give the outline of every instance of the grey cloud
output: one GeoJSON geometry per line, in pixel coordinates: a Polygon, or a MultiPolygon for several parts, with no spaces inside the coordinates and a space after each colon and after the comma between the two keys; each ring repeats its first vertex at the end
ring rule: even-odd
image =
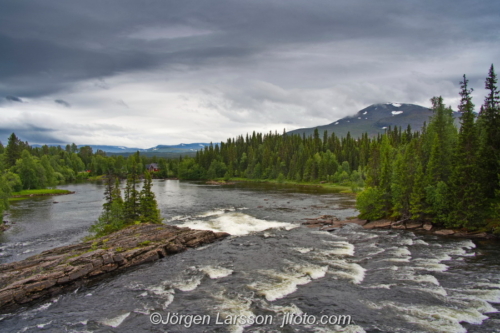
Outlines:
{"type": "Polygon", "coordinates": [[[68,108],[71,107],[71,104],[63,100],[59,99],[55,100],[54,101],[54,102],[68,108]]]}
{"type": "Polygon", "coordinates": [[[21,102],[21,103],[23,102],[21,98],[20,100],[20,98],[15,96],[9,95],[10,96],[6,96],[5,99],[9,101],[16,102],[21,102]]]}
{"type": "Polygon", "coordinates": [[[31,144],[39,143],[42,144],[60,144],[65,143],[58,136],[58,131],[54,129],[44,128],[31,124],[26,124],[21,127],[12,127],[6,128],[0,125],[0,137],[2,142],[6,142],[9,135],[14,132],[22,141],[27,141],[31,144]]]}
{"type": "MultiPolygon", "coordinates": [[[[138,114],[144,108],[138,101],[123,94],[112,95],[120,81],[112,79],[121,75],[133,77],[135,98],[140,95],[141,84],[150,88],[156,82],[147,76],[153,72],[172,87],[182,87],[175,91],[193,98],[193,92],[205,94],[199,106],[212,110],[240,125],[246,123],[271,125],[287,123],[301,126],[330,121],[376,102],[392,101],[414,103],[425,101],[435,95],[457,96],[459,78],[465,71],[475,89],[482,87],[489,65],[500,57],[500,1],[487,0],[471,3],[465,0],[378,1],[360,0],[260,0],[244,1],[222,0],[155,0],[144,2],[133,0],[109,0],[65,1],[48,0],[27,2],[5,1],[0,12],[0,77],[0,96],[21,96],[33,99],[49,95],[51,99],[70,100],[74,104],[70,112],[77,112],[78,107],[95,97],[92,103],[85,104],[88,110],[106,109],[106,105],[123,106],[119,111],[106,111],[117,116],[138,114]],[[76,97],[64,93],[90,92],[76,97]],[[131,107],[121,100],[123,95],[131,107]]],[[[82,137],[88,129],[74,128],[82,137]]],[[[97,133],[98,128],[89,128],[87,133],[97,133]]],[[[110,129],[110,134],[120,132],[110,129]]]]}
{"type": "Polygon", "coordinates": [[[133,1],[103,1],[67,2],[62,6],[57,0],[39,2],[32,2],[28,5],[15,2],[3,3],[0,18],[0,43],[5,46],[0,56],[0,73],[7,82],[14,84],[0,87],[8,93],[10,85],[28,95],[38,95],[60,90],[69,83],[80,79],[102,77],[125,71],[146,69],[164,65],[186,64],[194,67],[229,61],[226,66],[253,67],[258,59],[250,59],[282,45],[306,49],[316,43],[336,43],[348,40],[365,44],[373,41],[373,49],[379,51],[385,47],[390,59],[401,60],[411,52],[413,57],[427,58],[430,54],[442,53],[443,49],[463,41],[465,47],[473,41],[498,41],[498,27],[500,4],[496,1],[485,1],[472,5],[464,0],[404,2],[394,0],[378,2],[360,0],[324,1],[288,1],[268,0],[246,2],[224,1],[150,1],[147,5],[133,1]],[[137,38],[142,30],[154,33],[156,28],[159,37],[164,30],[166,38],[137,38]]]}

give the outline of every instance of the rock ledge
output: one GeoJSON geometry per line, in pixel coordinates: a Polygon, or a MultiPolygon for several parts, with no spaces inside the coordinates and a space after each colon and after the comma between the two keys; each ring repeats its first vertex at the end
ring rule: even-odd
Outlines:
{"type": "Polygon", "coordinates": [[[229,234],[164,225],[152,224],[142,224],[128,227],[112,234],[93,240],[77,244],[52,249],[18,262],[7,263],[0,265],[0,312],[9,311],[27,303],[56,295],[76,288],[90,281],[140,264],[157,260],[166,256],[178,253],[187,249],[210,243],[228,236],[229,234]]]}

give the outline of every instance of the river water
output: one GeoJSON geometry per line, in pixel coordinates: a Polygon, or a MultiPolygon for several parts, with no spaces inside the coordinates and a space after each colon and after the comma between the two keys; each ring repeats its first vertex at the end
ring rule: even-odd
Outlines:
{"type": "MultiPolygon", "coordinates": [[[[444,238],[404,231],[365,230],[354,224],[330,233],[300,225],[301,219],[333,214],[341,219],[356,215],[352,196],[325,191],[318,188],[244,183],[223,187],[169,180],[154,182],[154,189],[165,223],[227,232],[233,235],[224,240],[163,259],[106,279],[98,283],[12,313],[0,315],[0,332],[352,332],[500,332],[500,315],[495,308],[500,308],[500,253],[498,243],[444,238]],[[151,323],[151,318],[164,320],[158,324],[151,323]],[[259,323],[250,324],[249,316],[259,323]],[[181,324],[174,325],[182,314],[181,324]]],[[[52,247],[74,243],[87,234],[87,229],[100,214],[104,187],[98,184],[85,183],[60,187],[77,192],[72,195],[24,200],[13,203],[6,220],[15,224],[0,237],[0,262],[18,261],[52,247]]]]}

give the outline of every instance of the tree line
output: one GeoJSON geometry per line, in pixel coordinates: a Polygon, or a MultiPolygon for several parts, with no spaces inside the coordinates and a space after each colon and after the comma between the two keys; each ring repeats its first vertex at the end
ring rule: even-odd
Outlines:
{"type": "MultiPolygon", "coordinates": [[[[410,128],[388,128],[385,133],[370,138],[366,133],[357,139],[348,133],[344,138],[325,131],[321,136],[316,128],[312,136],[271,133],[254,133],[229,139],[219,144],[212,144],[197,152],[195,157],[181,157],[177,159],[148,158],[137,153],[126,158],[118,155],[107,156],[103,151],[93,152],[91,147],[78,148],[75,144],[64,147],[31,147],[12,134],[5,149],[0,143],[0,208],[6,206],[9,193],[13,190],[53,186],[58,183],[102,175],[114,175],[108,178],[128,178],[131,174],[140,175],[144,173],[146,163],[157,163],[160,170],[151,175],[158,178],[176,177],[180,179],[197,180],[224,178],[254,179],[301,182],[321,182],[342,184],[356,191],[363,188],[356,201],[361,217],[372,220],[381,218],[425,220],[447,227],[481,228],[498,222],[500,207],[500,117],[497,78],[492,64],[485,84],[488,94],[476,115],[467,78],[463,76],[460,93],[461,99],[458,109],[460,116],[460,128],[455,127],[452,108],[445,106],[441,97],[431,98],[434,114],[420,132],[415,132],[410,128]]],[[[124,199],[123,210],[127,209],[124,199]]]]}

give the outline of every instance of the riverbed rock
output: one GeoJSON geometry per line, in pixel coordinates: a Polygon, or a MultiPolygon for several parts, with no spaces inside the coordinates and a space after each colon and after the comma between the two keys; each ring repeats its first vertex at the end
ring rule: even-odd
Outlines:
{"type": "Polygon", "coordinates": [[[187,249],[210,243],[230,235],[222,232],[215,233],[210,231],[155,224],[141,224],[132,226],[103,237],[82,243],[55,248],[17,262],[8,263],[0,265],[0,312],[9,311],[27,303],[56,295],[60,293],[74,289],[96,278],[101,278],[109,274],[124,270],[130,267],[157,260],[166,256],[181,252],[187,249]]]}
{"type": "Polygon", "coordinates": [[[443,229],[441,230],[435,231],[435,234],[439,235],[443,235],[448,236],[446,235],[451,235],[455,234],[455,231],[453,230],[447,229],[443,229]]]}
{"type": "Polygon", "coordinates": [[[383,228],[390,228],[392,223],[392,221],[388,220],[377,220],[379,221],[375,221],[369,222],[362,226],[366,229],[383,228]]]}
{"type": "Polygon", "coordinates": [[[407,221],[406,224],[406,229],[416,229],[422,227],[422,222],[414,221],[407,221]]]}
{"type": "Polygon", "coordinates": [[[423,224],[423,229],[427,231],[428,231],[432,230],[433,226],[431,223],[427,222],[423,224]]]}

